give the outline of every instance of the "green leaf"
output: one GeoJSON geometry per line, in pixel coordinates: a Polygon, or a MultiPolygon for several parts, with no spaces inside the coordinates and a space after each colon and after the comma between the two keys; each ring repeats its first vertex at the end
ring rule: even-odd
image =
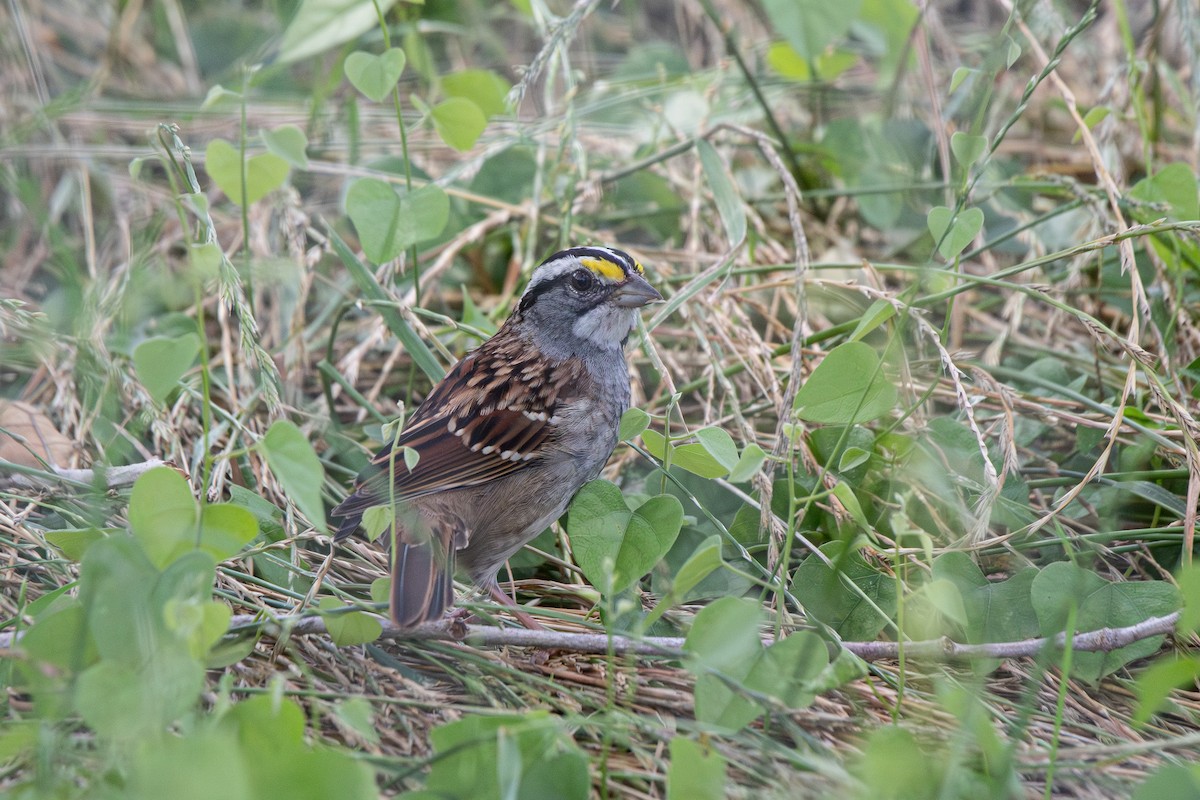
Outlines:
{"type": "Polygon", "coordinates": [[[1015,62],[1019,59],[1022,51],[1020,44],[1013,37],[1007,36],[1008,46],[1006,53],[1006,68],[1011,68],[1015,62]]]}
{"type": "Polygon", "coordinates": [[[631,407],[625,411],[620,421],[618,441],[631,441],[645,431],[651,420],[650,414],[639,408],[631,407]]]}
{"type": "Polygon", "coordinates": [[[396,516],[392,508],[387,505],[376,505],[366,509],[363,514],[361,524],[369,541],[375,541],[382,535],[389,530],[396,516]]]}
{"type": "Polygon", "coordinates": [[[958,67],[953,71],[949,90],[951,93],[955,92],[962,83],[968,78],[974,77],[982,73],[980,70],[966,67],[958,67]]]}
{"type": "Polygon", "coordinates": [[[520,714],[470,715],[435,728],[429,736],[436,755],[424,788],[436,797],[477,798],[501,798],[502,776],[518,785],[507,785],[515,797],[537,799],[587,800],[590,783],[587,778],[587,764],[577,746],[559,731],[560,722],[544,710],[535,710],[520,714]]]}
{"type": "MultiPolygon", "coordinates": [[[[305,714],[293,701],[267,693],[238,703],[221,718],[218,730],[230,736],[238,745],[238,762],[242,764],[251,784],[249,796],[255,798],[292,798],[298,800],[336,797],[340,800],[373,800],[378,797],[371,768],[352,753],[323,746],[311,746],[305,740],[305,714]]],[[[207,781],[198,778],[195,786],[203,787],[204,797],[227,796],[207,794],[210,787],[207,781]]],[[[176,798],[179,794],[167,793],[158,796],[176,798]]]]}
{"type": "Polygon", "coordinates": [[[739,461],[739,454],[735,443],[729,433],[722,428],[708,427],[696,431],[695,436],[707,452],[728,471],[733,469],[739,461]]]}
{"type": "Polygon", "coordinates": [[[194,333],[188,333],[176,338],[157,337],[145,340],[136,347],[133,354],[134,368],[139,380],[153,399],[159,404],[163,404],[179,384],[180,379],[192,366],[201,347],[200,337],[194,333]]]}
{"type": "Polygon", "coordinates": [[[309,58],[356,38],[378,26],[380,15],[385,14],[397,0],[378,0],[374,4],[357,0],[302,0],[281,38],[276,64],[284,65],[309,58]]]}
{"type": "Polygon", "coordinates": [[[1112,111],[1110,107],[1101,105],[1092,107],[1086,114],[1083,119],[1084,123],[1089,129],[1093,127],[1104,119],[1111,115],[1112,111]]]}
{"type": "Polygon", "coordinates": [[[467,69],[441,77],[441,88],[448,97],[459,97],[469,100],[482,111],[487,118],[506,113],[509,109],[506,97],[512,87],[508,82],[494,72],[481,69],[467,69]]]}
{"type": "Polygon", "coordinates": [[[724,476],[729,472],[729,468],[716,459],[702,443],[671,445],[671,465],[710,479],[724,476]]]}
{"type": "Polygon", "coordinates": [[[666,461],[667,445],[664,435],[654,430],[646,429],[641,432],[642,443],[647,452],[653,457],[661,461],[666,461]]]}
{"type": "Polygon", "coordinates": [[[772,696],[794,709],[810,705],[815,698],[812,681],[820,676],[830,665],[827,645],[818,635],[810,631],[801,631],[792,634],[765,648],[744,682],[748,689],[772,696]]]}
{"type": "Polygon", "coordinates": [[[81,560],[88,547],[105,536],[104,531],[94,528],[86,529],[67,529],[45,532],[44,536],[47,542],[59,550],[69,559],[75,561],[81,560]]]}
{"type": "Polygon", "coordinates": [[[711,573],[723,565],[721,554],[721,539],[719,535],[714,535],[703,542],[691,555],[671,579],[669,589],[643,622],[643,627],[648,628],[668,610],[684,600],[689,592],[711,573]]]}
{"type": "Polygon", "coordinates": [[[1200,565],[1192,564],[1179,569],[1175,577],[1182,597],[1183,607],[1176,628],[1179,633],[1184,635],[1196,632],[1200,627],[1200,565]]]}
{"type": "Polygon", "coordinates": [[[754,443],[750,443],[744,449],[741,455],[728,476],[728,480],[733,483],[741,483],[751,480],[757,473],[766,459],[766,453],[760,446],[754,443]]]}
{"type": "Polygon", "coordinates": [[[380,740],[380,731],[377,724],[371,703],[367,698],[360,696],[352,696],[337,704],[332,708],[338,721],[363,739],[373,744],[378,744],[380,740]]]}
{"type": "Polygon", "coordinates": [[[210,178],[232,202],[242,206],[244,189],[244,203],[251,205],[284,183],[290,170],[288,162],[271,152],[248,156],[246,161],[245,182],[243,187],[241,154],[233,145],[223,139],[214,139],[207,145],[204,166],[210,178]]]}
{"type": "Polygon", "coordinates": [[[895,306],[883,299],[874,300],[868,309],[859,317],[859,321],[854,330],[849,337],[849,341],[860,341],[884,323],[893,318],[896,314],[895,306]]]}
{"type": "Polygon", "coordinates": [[[174,800],[199,800],[203,797],[219,797],[223,800],[249,800],[255,796],[247,775],[247,761],[242,754],[239,741],[227,732],[194,726],[184,735],[149,737],[131,750],[123,770],[122,797],[132,800],[147,800],[170,797],[174,800]]]}
{"type": "Polygon", "coordinates": [[[837,470],[841,475],[854,470],[868,461],[872,455],[871,451],[860,447],[848,446],[842,453],[838,463],[837,470]]]}
{"type": "Polygon", "coordinates": [[[568,528],[575,560],[593,586],[610,596],[617,594],[630,586],[652,569],[668,553],[683,524],[683,509],[678,499],[671,495],[660,495],[649,499],[634,511],[630,511],[619,488],[607,481],[595,480],[585,485],[574,498],[568,513],[568,528]]]}
{"type": "Polygon", "coordinates": [[[129,537],[117,535],[98,541],[89,548],[80,566],[79,599],[87,614],[87,625],[101,658],[133,666],[146,660],[160,643],[162,628],[157,610],[150,607],[150,597],[153,586],[161,575],[137,541],[129,537]]]}
{"type": "Polygon", "coordinates": [[[1030,600],[1031,587],[1039,571],[1033,567],[1022,570],[1006,580],[997,582],[989,581],[968,554],[960,552],[948,552],[939,556],[933,563],[933,578],[949,581],[959,588],[966,615],[965,633],[970,643],[1019,641],[1037,636],[1040,629],[1038,619],[1030,600]]]}
{"type": "Polygon", "coordinates": [[[865,514],[851,484],[844,480],[840,480],[834,485],[833,494],[846,509],[857,524],[865,530],[870,530],[870,523],[865,514]]]}
{"type": "Polygon", "coordinates": [[[912,733],[897,725],[888,725],[877,729],[867,737],[860,757],[855,760],[854,774],[862,783],[862,797],[879,798],[926,798],[938,796],[936,789],[945,785],[942,777],[945,770],[942,759],[927,754],[912,733]]]}
{"type": "Polygon", "coordinates": [[[740,197],[726,169],[725,163],[714,147],[706,139],[699,139],[696,143],[699,158],[728,238],[731,248],[743,241],[746,235],[747,225],[745,211],[740,197]]]}
{"type": "Polygon", "coordinates": [[[862,0],[845,0],[833,3],[822,0],[764,0],[763,5],[775,31],[779,33],[804,60],[815,61],[828,46],[844,35],[858,16],[862,0]]]}
{"type": "MultiPolygon", "coordinates": [[[[1129,581],[1110,583],[1095,573],[1068,562],[1055,562],[1042,569],[1033,582],[1031,597],[1044,636],[1053,636],[1064,631],[1069,611],[1073,606],[1076,610],[1076,633],[1091,631],[1106,627],[1125,627],[1137,624],[1151,617],[1168,615],[1180,607],[1179,590],[1164,581],[1129,581]]],[[[1155,636],[1109,652],[1078,652],[1073,655],[1072,674],[1086,681],[1095,682],[1133,660],[1150,656],[1160,648],[1164,636],[1155,636]]]]}
{"type": "Polygon", "coordinates": [[[259,443],[266,455],[268,465],[288,496],[316,529],[322,532],[326,531],[325,509],[321,497],[321,489],[324,479],[324,470],[310,443],[296,426],[288,420],[276,420],[259,443]]]}
{"type": "Polygon", "coordinates": [[[159,569],[166,567],[182,553],[193,549],[197,534],[198,505],[187,482],[176,470],[166,467],[156,467],[139,476],[132,489],[128,513],[130,529],[152,564],[159,569]]]}
{"type": "Polygon", "coordinates": [[[771,44],[768,49],[766,59],[768,65],[783,77],[800,82],[809,82],[812,78],[812,71],[809,63],[787,42],[779,41],[771,44]]]}
{"type": "Polygon", "coordinates": [[[970,168],[983,155],[987,148],[988,142],[986,137],[981,135],[972,135],[960,131],[953,134],[950,141],[951,149],[957,162],[965,170],[970,168]]]}
{"type": "Polygon", "coordinates": [[[53,608],[39,615],[21,637],[20,645],[27,658],[37,667],[37,672],[45,672],[49,666],[55,671],[73,674],[96,662],[99,656],[94,639],[90,635],[84,609],[77,600],[72,600],[71,604],[53,608]]]}
{"type": "Polygon", "coordinates": [[[932,579],[923,582],[907,601],[904,625],[904,633],[915,639],[930,639],[942,636],[951,636],[966,624],[966,613],[961,595],[956,585],[946,580],[932,579]]]}
{"type": "Polygon", "coordinates": [[[400,48],[392,47],[380,54],[376,55],[362,51],[355,51],[346,58],[344,66],[345,74],[353,86],[364,95],[375,102],[380,102],[386,98],[396,86],[403,72],[406,62],[405,52],[400,48]]]}
{"type": "Polygon", "coordinates": [[[346,208],[360,238],[364,252],[370,260],[378,264],[394,260],[404,249],[439,235],[445,227],[449,217],[449,201],[444,191],[433,185],[422,187],[410,193],[400,194],[391,184],[373,178],[355,180],[347,193],[346,208]]]}
{"type": "Polygon", "coordinates": [[[219,245],[215,242],[207,242],[203,243],[188,243],[189,277],[200,284],[218,278],[224,255],[219,245]]]}
{"type": "Polygon", "coordinates": [[[833,567],[828,566],[815,555],[809,555],[796,571],[791,588],[807,613],[831,627],[845,640],[870,641],[887,625],[896,612],[896,579],[870,566],[855,548],[846,553],[846,543],[835,541],[821,546],[819,550],[831,560],[833,567]],[[872,601],[879,611],[864,599],[864,595],[872,601]],[[845,581],[858,588],[857,592],[845,581]]]}
{"type": "Polygon", "coordinates": [[[456,150],[466,151],[472,148],[487,126],[487,118],[483,111],[474,102],[462,97],[452,97],[432,107],[430,113],[435,129],[445,143],[456,150]]]}
{"type": "Polygon", "coordinates": [[[683,648],[703,668],[733,676],[747,675],[762,647],[758,627],[762,619],[762,608],[758,603],[748,598],[724,597],[711,603],[700,610],[693,621],[683,648]]]}
{"type": "Polygon", "coordinates": [[[243,547],[258,535],[258,524],[253,514],[239,506],[223,503],[207,505],[203,508],[200,521],[200,549],[209,554],[217,564],[224,561],[240,552],[243,547]]]}
{"type": "Polygon", "coordinates": [[[936,206],[929,211],[927,221],[928,228],[938,248],[940,254],[947,260],[953,260],[970,244],[982,229],[984,214],[980,209],[970,208],[962,210],[956,217],[948,207],[936,206]]]}
{"type": "Polygon", "coordinates": [[[1190,657],[1169,656],[1158,660],[1140,674],[1137,678],[1134,689],[1138,699],[1138,704],[1132,719],[1136,726],[1142,726],[1156,713],[1164,708],[1171,693],[1176,689],[1193,686],[1200,675],[1200,659],[1194,656],[1190,657]]]}
{"type": "Polygon", "coordinates": [[[879,359],[872,347],[863,342],[846,342],[831,350],[797,392],[794,408],[798,417],[809,422],[832,424],[849,424],[868,421],[889,413],[896,403],[896,390],[883,374],[879,359]]]}
{"type": "MultiPolygon", "coordinates": [[[[1129,192],[1130,197],[1143,202],[1166,206],[1166,216],[1178,220],[1194,220],[1200,217],[1200,197],[1196,175],[1186,163],[1178,162],[1167,165],[1153,176],[1141,179],[1129,192]]],[[[1163,210],[1143,208],[1134,210],[1139,222],[1147,223],[1164,216],[1163,210]]]]}
{"type": "Polygon", "coordinates": [[[285,124],[270,130],[263,130],[259,133],[269,151],[284,159],[291,166],[300,169],[308,169],[309,163],[306,152],[308,144],[306,135],[298,126],[291,124],[285,124]]]}
{"type": "Polygon", "coordinates": [[[75,702],[83,719],[97,734],[119,740],[135,740],[161,735],[164,730],[193,706],[204,686],[204,673],[202,664],[176,648],[158,648],[149,652],[149,660],[133,668],[126,664],[105,660],[83,671],[75,685],[75,702]]]}
{"type": "Polygon", "coordinates": [[[677,735],[669,744],[670,764],[667,775],[667,800],[721,800],[725,797],[726,769],[725,760],[715,748],[677,735]]]}
{"type": "Polygon", "coordinates": [[[681,445],[667,444],[661,433],[647,429],[641,432],[643,444],[651,455],[672,465],[706,478],[722,477],[740,464],[736,444],[725,430],[714,428],[704,428],[695,433],[700,442],[681,445]]]}
{"type": "Polygon", "coordinates": [[[382,632],[382,626],[378,618],[363,611],[347,610],[345,605],[336,598],[326,597],[321,600],[319,608],[327,630],[337,647],[344,647],[367,643],[378,639],[382,632]]]}
{"type": "Polygon", "coordinates": [[[1194,762],[1190,764],[1168,763],[1156,768],[1145,781],[1140,784],[1130,796],[1132,800],[1193,800],[1200,795],[1200,771],[1194,762]]]}
{"type": "Polygon", "coordinates": [[[827,649],[820,637],[808,632],[794,634],[765,649],[762,645],[758,628],[761,617],[761,607],[751,599],[726,597],[712,603],[697,613],[683,647],[691,656],[687,663],[688,669],[697,675],[695,693],[696,715],[699,721],[733,731],[743,728],[763,712],[763,706],[729,684],[730,680],[755,693],[771,695],[789,706],[800,707],[812,701],[812,681],[817,680],[829,665],[827,649]]]}

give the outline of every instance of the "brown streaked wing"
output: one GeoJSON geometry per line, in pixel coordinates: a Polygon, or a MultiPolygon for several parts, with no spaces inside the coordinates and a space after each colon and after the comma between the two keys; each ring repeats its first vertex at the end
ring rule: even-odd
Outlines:
{"type": "Polygon", "coordinates": [[[420,455],[411,473],[398,452],[390,469],[392,446],[385,447],[371,462],[380,471],[366,478],[341,507],[345,512],[361,511],[392,498],[406,500],[432,493],[475,486],[503,477],[531,462],[521,457],[535,452],[554,431],[551,419],[564,395],[581,391],[582,365],[572,360],[544,370],[524,343],[502,333],[457,363],[414,414],[395,444],[399,447],[410,447],[420,455]],[[395,471],[394,490],[388,491],[388,473],[395,471]]]}

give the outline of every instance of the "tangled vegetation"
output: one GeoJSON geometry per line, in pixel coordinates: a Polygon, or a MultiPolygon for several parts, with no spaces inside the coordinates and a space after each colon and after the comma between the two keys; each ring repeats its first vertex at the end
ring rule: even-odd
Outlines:
{"type": "Polygon", "coordinates": [[[0,10],[0,657],[4,688],[0,784],[11,797],[439,798],[1004,797],[1193,797],[1200,793],[1199,574],[1192,565],[1200,482],[1200,112],[1200,20],[1191,2],[916,4],[908,0],[698,0],[648,3],[299,0],[253,9],[227,3],[29,1],[0,10]],[[438,625],[409,636],[385,624],[387,554],[377,541],[330,542],[325,517],[372,452],[453,361],[496,330],[539,260],[566,245],[613,244],[636,255],[664,296],[630,342],[635,400],[603,478],[583,488],[564,519],[511,561],[501,578],[548,630],[516,629],[507,610],[459,590],[474,618],[466,633],[438,625]]]}

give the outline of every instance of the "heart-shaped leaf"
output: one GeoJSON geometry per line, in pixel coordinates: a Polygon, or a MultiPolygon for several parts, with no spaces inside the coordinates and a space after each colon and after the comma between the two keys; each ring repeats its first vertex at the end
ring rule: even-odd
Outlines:
{"type": "Polygon", "coordinates": [[[205,505],[201,515],[200,549],[209,554],[219,564],[235,555],[258,534],[258,524],[252,513],[239,506],[227,503],[205,505]]]}
{"type": "Polygon", "coordinates": [[[512,85],[491,70],[470,69],[443,76],[441,80],[441,88],[447,97],[461,97],[471,101],[489,118],[496,115],[505,113],[508,109],[507,97],[512,85]]]}
{"type": "Polygon", "coordinates": [[[870,566],[856,549],[845,554],[846,543],[838,541],[824,544],[819,550],[834,564],[832,568],[816,556],[809,556],[796,571],[792,588],[807,613],[833,628],[846,640],[871,640],[887,625],[896,608],[896,583],[894,578],[870,566]],[[863,598],[869,598],[873,605],[863,598]]]}
{"type": "Polygon", "coordinates": [[[361,611],[349,610],[336,598],[328,597],[320,602],[319,609],[327,629],[336,646],[343,647],[367,643],[379,638],[382,632],[382,625],[376,617],[361,611]]]}
{"type": "Polygon", "coordinates": [[[885,415],[893,409],[896,399],[896,389],[882,372],[880,360],[873,347],[863,342],[846,342],[831,350],[797,392],[794,406],[797,416],[805,421],[829,424],[850,424],[864,422],[885,415]]]}
{"type": "Polygon", "coordinates": [[[649,414],[640,408],[631,407],[621,417],[618,436],[620,441],[629,441],[641,434],[646,430],[651,420],[649,414]]]}
{"type": "Polygon", "coordinates": [[[364,252],[369,259],[377,264],[393,260],[406,248],[440,234],[449,219],[449,199],[440,188],[430,185],[402,195],[389,184],[378,179],[368,178],[355,181],[348,191],[346,201],[347,211],[358,233],[364,252]]]}
{"type": "Polygon", "coordinates": [[[927,219],[928,228],[943,258],[951,261],[965,249],[982,229],[985,214],[978,208],[963,209],[956,217],[950,208],[938,205],[929,211],[927,219]]]}
{"type": "Polygon", "coordinates": [[[347,57],[344,66],[345,73],[352,85],[368,98],[376,102],[384,100],[397,84],[406,64],[405,52],[399,48],[392,47],[380,54],[376,55],[362,51],[355,51],[347,57]]]}
{"type": "Polygon", "coordinates": [[[154,400],[163,404],[178,385],[181,377],[191,368],[200,349],[201,343],[198,335],[189,333],[176,338],[157,337],[146,340],[135,348],[133,358],[135,371],[140,381],[154,400]]]}
{"type": "Polygon", "coordinates": [[[970,556],[961,552],[948,552],[938,557],[933,563],[933,577],[950,581],[958,587],[965,608],[967,641],[974,643],[1016,641],[1037,636],[1039,631],[1038,619],[1030,602],[1030,589],[1038,571],[1032,568],[1022,570],[1006,580],[998,582],[989,581],[970,556]]]}
{"type": "Polygon", "coordinates": [[[667,776],[667,800],[721,800],[725,798],[726,772],[726,762],[715,746],[707,742],[702,743],[678,736],[670,742],[670,765],[667,776]]]}
{"type": "Polygon", "coordinates": [[[747,444],[737,462],[730,472],[728,478],[731,483],[741,483],[749,480],[757,473],[767,456],[766,452],[758,445],[752,442],[747,444]]]}
{"type": "MultiPolygon", "coordinates": [[[[1107,627],[1128,627],[1155,616],[1164,616],[1178,610],[1180,603],[1179,591],[1168,582],[1147,580],[1111,583],[1095,573],[1068,562],[1055,562],[1046,567],[1033,579],[1031,598],[1044,636],[1052,636],[1064,631],[1071,607],[1075,609],[1075,632],[1084,632],[1107,627]]],[[[1164,636],[1154,636],[1108,652],[1076,652],[1072,662],[1071,674],[1094,683],[1133,660],[1151,655],[1160,649],[1164,636]]]]}
{"type": "Polygon", "coordinates": [[[210,177],[232,202],[241,205],[243,201],[249,206],[283,184],[290,170],[289,164],[281,157],[269,152],[248,157],[246,162],[244,196],[243,191],[241,155],[233,145],[223,139],[214,139],[206,147],[205,168],[210,177]]]}
{"type": "Polygon", "coordinates": [[[683,509],[678,499],[671,495],[660,495],[649,499],[635,510],[629,509],[619,488],[607,481],[597,480],[585,485],[574,498],[568,514],[568,529],[575,560],[594,587],[611,596],[623,591],[650,571],[669,551],[683,524],[683,509]]]}
{"type": "Polygon", "coordinates": [[[662,434],[652,430],[643,430],[642,435],[643,444],[651,455],[670,464],[705,478],[715,478],[727,475],[738,462],[737,449],[728,433],[717,429],[705,429],[697,433],[709,432],[708,443],[703,439],[699,442],[680,445],[668,445],[662,434]],[[723,440],[721,435],[728,440],[728,449],[723,440]]]}
{"type": "Polygon", "coordinates": [[[433,107],[430,112],[436,131],[446,144],[460,151],[470,150],[487,126],[487,118],[483,111],[473,102],[463,97],[451,97],[433,107]]]}
{"type": "Polygon", "coordinates": [[[827,647],[817,635],[807,632],[794,634],[765,649],[759,637],[760,606],[750,599],[726,597],[712,603],[697,614],[683,648],[690,654],[688,668],[697,675],[695,692],[696,716],[700,721],[736,731],[757,718],[765,709],[752,698],[752,693],[769,695],[792,707],[806,706],[813,698],[812,682],[829,666],[827,647]],[[737,691],[737,684],[750,692],[737,691]]]}
{"type": "Polygon", "coordinates": [[[307,169],[309,164],[306,152],[308,141],[306,135],[297,125],[285,124],[270,130],[262,130],[260,134],[264,142],[270,151],[287,161],[290,165],[299,169],[307,169]]]}
{"type": "Polygon", "coordinates": [[[325,511],[321,496],[321,489],[324,479],[324,470],[310,443],[301,431],[289,420],[277,420],[270,428],[260,444],[266,455],[269,468],[283,487],[287,495],[319,531],[325,531],[325,511]]]}
{"type": "Polygon", "coordinates": [[[950,145],[956,161],[965,169],[973,165],[985,152],[987,145],[987,140],[986,136],[969,134],[960,131],[954,133],[951,137],[950,145]]]}
{"type": "Polygon", "coordinates": [[[182,552],[193,548],[197,533],[198,505],[187,482],[176,470],[166,467],[158,467],[145,472],[135,482],[131,494],[128,515],[131,531],[154,566],[162,570],[182,552]]]}
{"type": "Polygon", "coordinates": [[[843,0],[833,3],[822,0],[764,0],[763,7],[774,28],[804,60],[815,60],[825,51],[828,45],[843,36],[858,16],[862,0],[843,0]]]}

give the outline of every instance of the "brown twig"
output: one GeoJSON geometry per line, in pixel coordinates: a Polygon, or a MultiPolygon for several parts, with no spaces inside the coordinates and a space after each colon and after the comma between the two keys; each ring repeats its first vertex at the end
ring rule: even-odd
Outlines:
{"type": "MultiPolygon", "coordinates": [[[[463,641],[476,647],[495,647],[510,646],[560,650],[583,654],[614,653],[675,658],[685,657],[683,637],[645,637],[640,639],[603,633],[582,633],[553,630],[533,630],[473,625],[467,626],[465,636],[445,623],[434,623],[406,630],[385,622],[382,638],[409,641],[463,641]]],[[[1063,649],[1066,635],[1060,635],[1008,642],[965,644],[946,638],[903,643],[905,657],[940,660],[967,660],[985,658],[1015,658],[1036,656],[1047,648],[1063,649]]],[[[1072,636],[1072,650],[1084,652],[1110,652],[1138,641],[1173,632],[1180,612],[1153,617],[1133,625],[1119,628],[1104,628],[1072,636]]],[[[320,616],[284,617],[269,620],[257,615],[236,615],[231,620],[230,629],[251,628],[270,623],[284,627],[290,635],[322,634],[326,632],[325,622],[320,616]]],[[[900,642],[841,642],[846,650],[868,661],[897,658],[901,648],[900,642]]],[[[0,635],[0,647],[12,646],[12,636],[0,635]]],[[[772,639],[764,639],[764,645],[772,644],[772,639]]]]}

